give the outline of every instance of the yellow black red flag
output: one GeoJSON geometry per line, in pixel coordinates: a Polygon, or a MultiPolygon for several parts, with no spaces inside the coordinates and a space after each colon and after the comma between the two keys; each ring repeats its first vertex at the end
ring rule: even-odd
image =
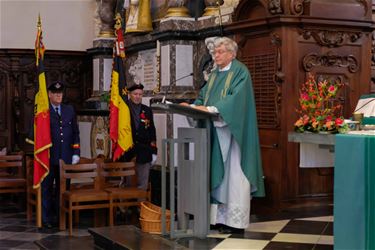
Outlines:
{"type": "Polygon", "coordinates": [[[126,87],[125,72],[123,64],[123,58],[125,58],[125,52],[123,35],[120,14],[116,14],[116,19],[115,32],[117,38],[114,45],[113,66],[111,87],[110,110],[110,136],[112,143],[113,162],[115,161],[120,157],[128,150],[132,147],[133,143],[131,125],[131,120],[129,108],[126,101],[127,99],[127,92],[126,87]]]}
{"type": "Polygon", "coordinates": [[[45,177],[49,172],[49,149],[52,145],[51,141],[50,126],[50,122],[49,103],[47,91],[46,81],[43,62],[45,49],[42,40],[42,32],[40,15],[38,16],[37,35],[35,45],[36,64],[38,71],[38,91],[35,96],[34,119],[34,170],[33,187],[38,188],[45,177]]]}

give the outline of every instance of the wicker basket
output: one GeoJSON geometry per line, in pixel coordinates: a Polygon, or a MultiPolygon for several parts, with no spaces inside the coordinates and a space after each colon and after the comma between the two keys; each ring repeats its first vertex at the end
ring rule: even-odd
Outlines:
{"type": "MultiPolygon", "coordinates": [[[[156,234],[160,234],[162,230],[162,225],[161,220],[152,220],[144,219],[140,218],[141,230],[144,232],[156,234]]],[[[170,221],[168,218],[166,221],[166,230],[169,231],[170,231],[170,221]]]]}
{"type": "MultiPolygon", "coordinates": [[[[152,221],[156,221],[156,220],[160,221],[161,219],[161,208],[149,202],[145,201],[143,202],[141,202],[141,206],[140,217],[143,219],[152,221]]],[[[170,218],[170,211],[168,210],[166,210],[166,220],[169,220],[170,218]]]]}

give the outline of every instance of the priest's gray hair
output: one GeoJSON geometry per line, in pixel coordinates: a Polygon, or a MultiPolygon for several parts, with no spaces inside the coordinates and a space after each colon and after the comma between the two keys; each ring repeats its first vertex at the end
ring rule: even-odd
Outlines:
{"type": "Polygon", "coordinates": [[[215,48],[220,47],[222,45],[224,45],[227,51],[233,52],[235,58],[237,54],[238,47],[237,43],[233,40],[227,37],[220,37],[214,40],[214,42],[215,48]]]}

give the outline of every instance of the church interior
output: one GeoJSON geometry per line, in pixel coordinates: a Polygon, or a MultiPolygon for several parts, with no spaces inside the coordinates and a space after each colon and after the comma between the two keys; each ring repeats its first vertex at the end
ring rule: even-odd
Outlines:
{"type": "MultiPolygon", "coordinates": [[[[44,1],[0,0],[0,203],[0,249],[187,249],[375,249],[375,209],[375,153],[375,96],[375,1],[371,0],[84,0],[67,1],[61,0],[44,1]],[[99,203],[87,210],[69,211],[58,227],[45,229],[41,224],[40,192],[33,188],[34,147],[25,140],[33,126],[34,102],[38,87],[38,71],[34,49],[38,18],[40,16],[44,47],[44,67],[46,82],[63,81],[65,86],[63,103],[71,104],[76,112],[80,135],[81,164],[93,165],[100,158],[111,161],[112,147],[109,133],[111,88],[117,13],[120,13],[124,39],[125,56],[123,64],[127,86],[142,83],[144,87],[142,103],[155,108],[153,114],[156,130],[158,154],[150,172],[150,188],[147,198],[152,204],[175,211],[185,196],[196,196],[188,191],[181,195],[177,184],[185,182],[176,174],[170,174],[171,170],[178,172],[179,156],[173,157],[175,152],[189,151],[189,143],[170,140],[180,136],[180,128],[191,127],[185,113],[157,108],[160,103],[192,103],[206,83],[213,66],[213,56],[209,43],[217,37],[231,37],[238,45],[237,59],[246,65],[251,75],[255,102],[265,193],[265,197],[252,197],[251,202],[250,224],[243,234],[223,234],[212,228],[205,235],[195,234],[196,227],[188,224],[187,235],[172,234],[173,228],[178,226],[178,221],[172,220],[170,233],[164,234],[167,226],[159,216],[159,232],[155,234],[142,230],[139,202],[116,209],[112,217],[108,215],[108,204],[99,203]],[[313,75],[318,82],[333,81],[341,87],[334,99],[327,102],[340,106],[339,115],[346,121],[350,131],[310,131],[311,127],[297,131],[296,122],[300,117],[302,85],[313,75]],[[17,174],[10,169],[4,157],[9,155],[19,162],[17,174]],[[22,184],[10,184],[17,177],[22,184]],[[362,117],[356,121],[357,111],[361,111],[362,117]],[[60,227],[63,220],[67,227],[60,227]],[[179,142],[184,146],[173,146],[179,142]]],[[[238,107],[238,120],[242,119],[242,107],[238,107]]],[[[197,224],[194,213],[189,218],[197,224]]],[[[79,199],[71,203],[79,207],[79,199]]]]}

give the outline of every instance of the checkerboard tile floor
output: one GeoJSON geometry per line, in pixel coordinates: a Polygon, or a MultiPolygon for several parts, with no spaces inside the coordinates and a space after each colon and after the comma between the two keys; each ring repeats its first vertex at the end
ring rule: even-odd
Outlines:
{"type": "MultiPolygon", "coordinates": [[[[305,210],[301,211],[297,210],[274,216],[263,217],[251,216],[252,222],[244,234],[220,234],[216,231],[212,231],[206,240],[191,238],[176,240],[181,245],[190,249],[273,249],[333,249],[333,224],[332,207],[327,209],[312,211],[305,210]]],[[[34,242],[48,237],[55,237],[57,246],[59,240],[64,241],[68,241],[72,239],[65,230],[61,232],[56,229],[36,229],[34,221],[28,222],[24,211],[18,211],[14,205],[5,204],[0,207],[0,250],[5,249],[39,249],[34,242]]],[[[82,246],[80,250],[92,249],[92,240],[87,230],[91,225],[81,225],[79,229],[74,229],[74,236],[82,240],[82,246]]]]}
{"type": "Polygon", "coordinates": [[[333,216],[326,216],[324,217],[300,218],[251,223],[249,227],[245,232],[244,235],[229,235],[221,242],[212,249],[333,249],[333,216]]]}

